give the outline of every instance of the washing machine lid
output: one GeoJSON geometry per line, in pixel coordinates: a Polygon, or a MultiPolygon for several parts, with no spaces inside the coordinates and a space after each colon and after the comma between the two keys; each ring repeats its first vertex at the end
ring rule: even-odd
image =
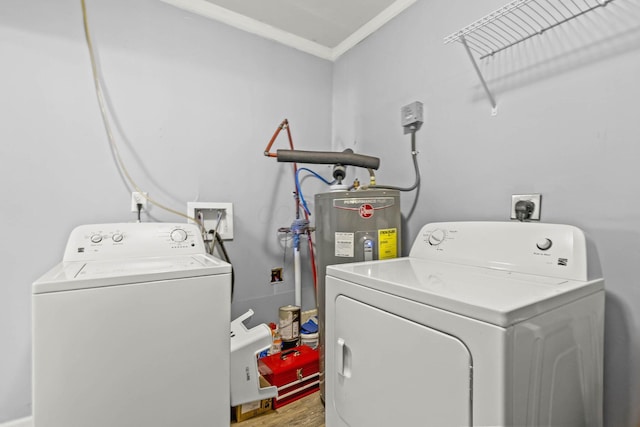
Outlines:
{"type": "Polygon", "coordinates": [[[114,259],[63,262],[59,264],[35,282],[32,289],[35,294],[92,288],[157,281],[205,276],[231,273],[231,265],[209,254],[194,254],[190,255],[165,257],[144,257],[114,260],[114,259]]]}
{"type": "Polygon", "coordinates": [[[507,327],[580,298],[604,289],[603,280],[581,281],[534,275],[503,270],[463,265],[408,257],[389,260],[327,266],[327,275],[383,292],[409,299],[431,306],[503,327],[507,327]]]}

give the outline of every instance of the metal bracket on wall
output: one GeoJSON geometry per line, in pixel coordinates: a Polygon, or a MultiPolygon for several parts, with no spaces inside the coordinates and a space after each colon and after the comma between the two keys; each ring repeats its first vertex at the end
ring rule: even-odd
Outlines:
{"type": "Polygon", "coordinates": [[[464,36],[460,36],[460,40],[464,46],[469,57],[479,78],[484,89],[488,97],[492,107],[491,113],[492,117],[497,115],[497,104],[494,97],[489,89],[487,84],[474,57],[464,36]]]}

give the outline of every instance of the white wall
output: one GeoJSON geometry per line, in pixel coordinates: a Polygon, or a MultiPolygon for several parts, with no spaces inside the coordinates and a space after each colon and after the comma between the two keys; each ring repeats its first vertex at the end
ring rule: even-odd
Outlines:
{"type": "MultiPolygon", "coordinates": [[[[155,0],[87,0],[88,12],[108,96],[118,129],[116,137],[127,166],[138,184],[161,202],[186,213],[186,201],[234,202],[235,239],[226,245],[236,273],[234,317],[253,307],[256,312],[254,323],[277,320],[277,307],[293,302],[292,254],[283,262],[283,244],[278,240],[277,228],[290,225],[294,218],[292,166],[263,157],[263,152],[275,129],[285,117],[290,121],[297,149],[326,149],[330,146],[332,63],[190,14],[155,0]],[[285,264],[285,283],[274,287],[269,283],[270,269],[285,264]]],[[[0,159],[0,192],[3,233],[0,250],[3,277],[0,283],[0,422],[30,414],[30,284],[59,261],[70,230],[77,224],[136,220],[130,211],[130,190],[115,166],[98,110],[78,0],[34,1],[7,0],[0,2],[0,159]]],[[[303,303],[306,309],[314,304],[309,268],[305,262],[303,303]]],[[[181,222],[185,219],[152,208],[144,219],[181,222]]],[[[284,133],[273,148],[288,148],[284,133]]]]}
{"type": "MultiPolygon", "coordinates": [[[[639,422],[640,396],[640,313],[640,257],[640,184],[637,174],[640,151],[640,125],[638,103],[640,96],[640,4],[631,0],[616,0],[604,8],[491,58],[480,65],[498,102],[498,115],[492,118],[489,104],[462,44],[444,45],[443,38],[504,5],[506,1],[421,0],[336,62],[334,73],[334,147],[357,147],[357,151],[382,157],[378,183],[407,186],[413,183],[409,138],[401,133],[399,107],[419,99],[425,104],[426,123],[417,135],[422,182],[417,206],[404,231],[405,250],[424,223],[442,220],[509,220],[511,194],[542,193],[542,221],[573,224],[582,228],[593,242],[599,255],[607,286],[605,356],[605,426],[635,426],[639,422]]],[[[410,211],[416,193],[402,195],[403,213],[410,211]]]]}

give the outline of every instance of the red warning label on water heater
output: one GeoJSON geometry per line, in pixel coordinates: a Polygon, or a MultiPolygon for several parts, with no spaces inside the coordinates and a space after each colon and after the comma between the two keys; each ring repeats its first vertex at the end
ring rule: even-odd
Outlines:
{"type": "Polygon", "coordinates": [[[333,204],[334,208],[346,210],[357,211],[361,218],[367,219],[373,217],[376,210],[383,209],[394,206],[395,202],[393,197],[371,197],[369,198],[356,198],[334,199],[333,204]]]}

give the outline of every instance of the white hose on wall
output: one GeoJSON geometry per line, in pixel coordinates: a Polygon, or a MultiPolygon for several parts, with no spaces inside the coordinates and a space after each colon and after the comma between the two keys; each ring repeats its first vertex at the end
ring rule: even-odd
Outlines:
{"type": "Polygon", "coordinates": [[[301,298],[301,274],[300,255],[300,251],[299,247],[294,247],[294,286],[295,302],[295,306],[302,307],[301,298]]]}

